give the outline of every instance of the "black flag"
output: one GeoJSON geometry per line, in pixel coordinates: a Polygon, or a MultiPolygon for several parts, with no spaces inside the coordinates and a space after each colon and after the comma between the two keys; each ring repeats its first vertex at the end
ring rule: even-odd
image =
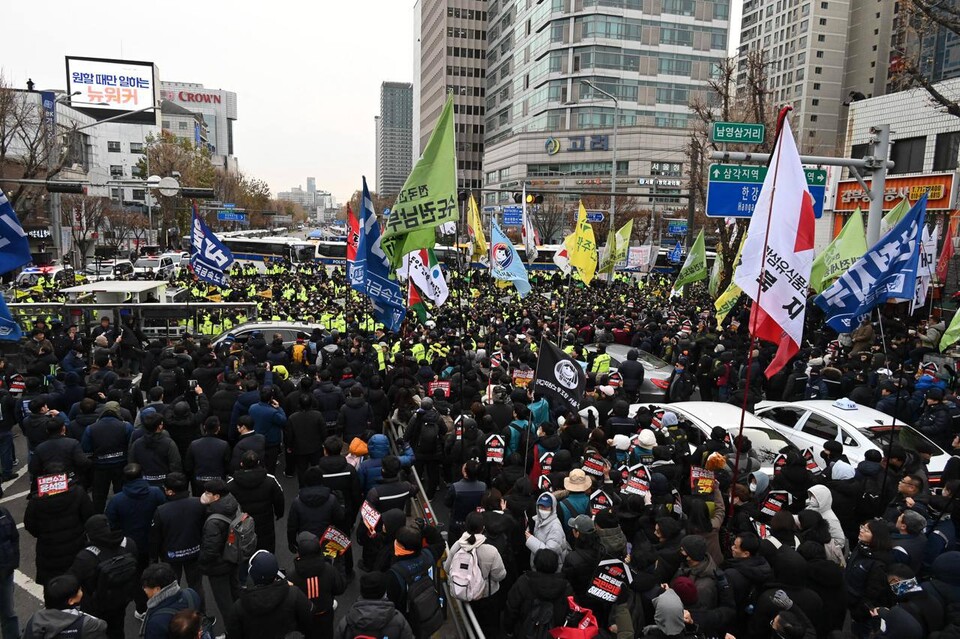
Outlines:
{"type": "Polygon", "coordinates": [[[543,340],[537,364],[534,385],[534,391],[558,399],[576,411],[580,410],[584,395],[586,384],[586,377],[583,367],[575,360],[563,352],[554,344],[548,340],[543,340]]]}

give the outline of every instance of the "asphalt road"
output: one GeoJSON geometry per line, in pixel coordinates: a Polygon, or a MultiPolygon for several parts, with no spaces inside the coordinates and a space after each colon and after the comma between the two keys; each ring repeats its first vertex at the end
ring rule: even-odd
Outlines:
{"type": "MultiPolygon", "coordinates": [[[[0,503],[9,510],[19,525],[21,558],[20,567],[15,573],[15,607],[22,629],[30,615],[42,608],[42,587],[33,580],[36,575],[36,540],[23,529],[22,523],[26,507],[29,482],[25,465],[27,455],[25,438],[19,434],[15,438],[15,446],[21,465],[17,470],[18,479],[3,483],[3,496],[0,503]]],[[[292,566],[293,556],[286,547],[286,519],[276,522],[277,556],[282,569],[292,566]]],[[[359,596],[359,569],[356,576],[348,585],[346,592],[337,598],[338,604],[337,615],[348,609],[359,596]]],[[[286,478],[278,467],[277,476],[283,489],[288,510],[298,491],[296,478],[286,478]]],[[[125,636],[134,637],[139,636],[140,622],[134,618],[134,605],[128,607],[125,636]]],[[[205,599],[208,608],[207,614],[222,619],[205,581],[205,599]]],[[[445,637],[454,635],[453,626],[449,624],[437,634],[445,637]]],[[[439,521],[446,522],[446,510],[440,503],[439,521]]],[[[355,560],[359,557],[359,552],[354,552],[355,560]]],[[[217,628],[217,635],[223,631],[217,628]]]]}

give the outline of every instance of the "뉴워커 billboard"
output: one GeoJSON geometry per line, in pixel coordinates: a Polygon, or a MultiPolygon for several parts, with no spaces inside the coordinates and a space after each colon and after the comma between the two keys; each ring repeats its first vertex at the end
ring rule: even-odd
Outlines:
{"type": "Polygon", "coordinates": [[[72,107],[98,120],[124,115],[117,121],[144,124],[159,124],[159,109],[147,112],[131,113],[157,105],[157,67],[151,62],[147,62],[66,56],[67,91],[70,95],[79,92],[72,100],[72,107]]]}

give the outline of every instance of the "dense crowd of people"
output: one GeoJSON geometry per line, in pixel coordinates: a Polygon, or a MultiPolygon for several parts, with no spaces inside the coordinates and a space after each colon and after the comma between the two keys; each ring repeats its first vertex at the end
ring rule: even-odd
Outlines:
{"type": "MultiPolygon", "coordinates": [[[[268,331],[213,344],[209,334],[244,321],[235,311],[200,319],[178,338],[146,339],[133,315],[80,327],[37,316],[18,354],[0,362],[0,471],[5,482],[25,463],[32,488],[22,523],[0,506],[0,632],[8,639],[22,632],[13,604],[14,572],[20,565],[18,524],[36,540],[35,581],[43,587],[43,606],[21,625],[24,638],[123,637],[131,613],[147,639],[226,636],[230,639],[453,636],[449,598],[468,602],[486,638],[711,637],[806,639],[834,637],[960,638],[960,561],[955,524],[960,465],[954,456],[938,476],[926,467],[932,455],[960,448],[960,418],[952,368],[923,360],[938,347],[943,321],[898,317],[893,306],[847,335],[832,334],[813,305],[808,309],[805,347],[790,365],[767,380],[763,374],[777,346],[749,340],[746,307],[741,304],[718,327],[711,297],[694,285],[684,298],[669,298],[669,283],[653,278],[583,285],[540,274],[523,301],[479,275],[450,274],[451,300],[426,322],[410,317],[399,333],[384,332],[338,274],[277,272],[265,275],[237,269],[222,301],[257,301],[260,317],[321,324],[290,343],[268,331]],[[843,453],[849,442],[828,440],[819,464],[789,446],[775,466],[722,422],[706,435],[668,406],[695,398],[753,408],[762,400],[838,399],[846,397],[914,427],[926,438],[893,436],[854,465],[843,453]],[[587,392],[579,411],[534,392],[529,381],[544,339],[552,341],[586,368],[587,392]],[[642,393],[645,372],[639,350],[672,364],[673,372],[656,403],[642,393]],[[424,496],[448,512],[415,518],[413,503],[424,496]],[[606,347],[612,343],[632,349],[614,372],[606,347]],[[292,502],[282,491],[279,472],[298,483],[292,502]],[[352,581],[358,580],[359,599],[338,606],[352,581]],[[16,459],[15,432],[26,440],[27,459],[16,459]]],[[[194,282],[191,295],[204,299],[210,292],[194,282]]]]}

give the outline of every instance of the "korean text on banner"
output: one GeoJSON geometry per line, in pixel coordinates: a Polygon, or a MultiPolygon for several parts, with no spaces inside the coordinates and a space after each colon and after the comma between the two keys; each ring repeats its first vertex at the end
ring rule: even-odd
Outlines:
{"type": "Polygon", "coordinates": [[[353,268],[351,286],[368,296],[372,302],[375,319],[393,332],[398,329],[406,314],[406,300],[400,289],[397,281],[392,275],[389,263],[382,249],[380,228],[366,181],[364,176],[362,183],[362,199],[359,217],[359,236],[356,259],[353,268]]]}
{"type": "Polygon", "coordinates": [[[234,260],[233,254],[206,225],[198,213],[196,204],[194,204],[193,228],[191,241],[193,252],[191,256],[190,263],[194,273],[199,279],[225,288],[228,284],[228,276],[227,272],[234,260]]]}
{"type": "Polygon", "coordinates": [[[822,291],[851,266],[867,251],[866,236],[860,208],[858,207],[844,225],[839,235],[815,259],[811,268],[810,285],[818,294],[822,291]]]}
{"type": "Polygon", "coordinates": [[[587,214],[582,202],[580,202],[578,215],[574,232],[565,239],[564,244],[570,265],[577,270],[581,279],[585,284],[589,285],[593,278],[597,268],[597,247],[593,230],[587,219],[587,214]]]}

